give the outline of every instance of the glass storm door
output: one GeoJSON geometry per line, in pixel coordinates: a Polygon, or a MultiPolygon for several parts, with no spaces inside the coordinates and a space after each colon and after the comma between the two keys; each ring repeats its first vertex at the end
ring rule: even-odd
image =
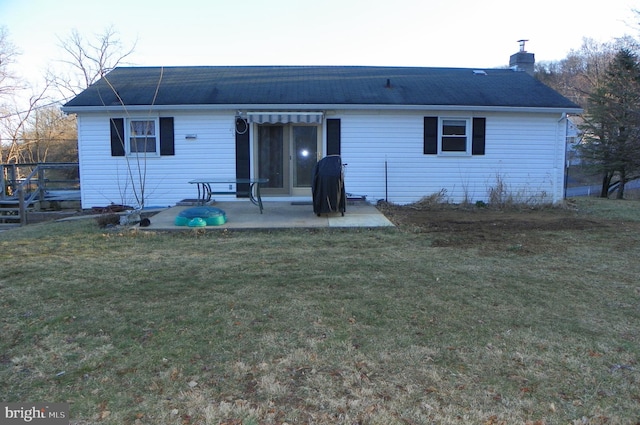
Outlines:
{"type": "Polygon", "coordinates": [[[292,195],[311,195],[311,186],[313,169],[319,158],[318,154],[319,150],[318,131],[318,126],[292,126],[292,134],[291,141],[292,153],[291,157],[292,165],[292,195]]]}
{"type": "Polygon", "coordinates": [[[304,196],[311,195],[311,184],[313,168],[319,159],[320,145],[318,126],[298,125],[258,125],[258,138],[256,148],[258,174],[260,178],[268,178],[269,182],[261,186],[262,194],[267,195],[289,195],[304,196]]]}
{"type": "Polygon", "coordinates": [[[289,186],[288,177],[289,171],[288,167],[289,161],[288,143],[284,144],[285,138],[285,127],[281,125],[260,125],[258,128],[257,157],[258,173],[259,178],[269,178],[268,183],[263,184],[261,188],[263,195],[289,194],[289,186]]]}

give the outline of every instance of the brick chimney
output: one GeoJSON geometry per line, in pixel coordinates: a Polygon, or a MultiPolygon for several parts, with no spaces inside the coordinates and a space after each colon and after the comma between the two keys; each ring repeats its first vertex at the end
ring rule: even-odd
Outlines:
{"type": "Polygon", "coordinates": [[[535,57],[533,53],[526,52],[525,48],[525,44],[527,40],[517,40],[520,44],[520,51],[510,56],[509,67],[517,71],[522,71],[526,72],[532,76],[534,72],[535,57]]]}

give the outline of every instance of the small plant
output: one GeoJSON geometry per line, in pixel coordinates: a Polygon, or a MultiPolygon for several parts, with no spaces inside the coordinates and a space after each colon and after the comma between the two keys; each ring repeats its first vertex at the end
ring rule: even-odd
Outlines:
{"type": "Polygon", "coordinates": [[[100,228],[104,228],[112,226],[115,226],[120,224],[120,216],[117,214],[111,213],[107,213],[109,214],[103,214],[97,217],[96,220],[100,228]]]}
{"type": "Polygon", "coordinates": [[[416,208],[424,208],[436,206],[441,204],[446,203],[446,198],[447,190],[443,188],[439,191],[427,196],[422,197],[420,200],[412,205],[416,208]]]}
{"type": "Polygon", "coordinates": [[[496,179],[495,186],[489,187],[488,192],[489,204],[496,206],[505,206],[513,200],[511,195],[508,192],[508,187],[504,179],[501,175],[497,174],[496,179]]]}
{"type": "Polygon", "coordinates": [[[523,187],[514,192],[510,188],[503,176],[497,174],[494,186],[488,187],[488,204],[493,207],[500,208],[528,208],[541,208],[547,206],[552,205],[550,194],[543,190],[541,191],[533,190],[527,187],[523,187]]]}

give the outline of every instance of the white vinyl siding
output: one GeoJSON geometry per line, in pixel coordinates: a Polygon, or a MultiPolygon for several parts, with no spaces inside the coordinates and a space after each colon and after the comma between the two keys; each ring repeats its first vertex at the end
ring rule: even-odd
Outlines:
{"type": "MultiPolygon", "coordinates": [[[[563,199],[565,123],[560,114],[524,113],[457,113],[450,111],[350,111],[332,110],[330,118],[340,119],[341,154],[345,169],[345,186],[347,193],[366,196],[373,203],[382,199],[401,204],[418,201],[423,197],[444,191],[449,202],[488,201],[489,189],[501,181],[511,195],[522,201],[558,202],[563,199]],[[473,118],[486,118],[485,155],[424,155],[424,118],[428,116],[471,122],[473,118]]],[[[80,114],[78,120],[82,207],[105,206],[113,203],[138,206],[133,186],[138,187],[141,176],[145,179],[145,206],[172,206],[182,199],[196,197],[197,191],[188,181],[201,177],[236,178],[234,110],[218,112],[177,112],[163,111],[159,117],[174,117],[175,154],[168,156],[151,156],[139,163],[128,157],[111,157],[109,118],[128,118],[119,116],[94,113],[80,114]]],[[[471,125],[467,125],[467,137],[471,138],[471,125]]],[[[236,200],[232,195],[220,199],[236,200]]]]}
{"type": "Polygon", "coordinates": [[[162,116],[174,116],[175,155],[167,156],[147,156],[139,162],[134,156],[122,157],[111,156],[110,143],[109,118],[121,118],[117,116],[105,116],[101,114],[82,114],[78,120],[79,148],[79,158],[81,170],[81,192],[83,208],[108,205],[111,203],[138,206],[134,187],[139,188],[141,179],[145,179],[145,206],[171,206],[181,199],[197,197],[197,189],[187,181],[200,177],[214,176],[224,178],[235,178],[235,147],[234,114],[180,113],[163,113],[162,116]],[[195,139],[186,139],[187,134],[191,137],[195,134],[195,139]]]}
{"type": "Polygon", "coordinates": [[[361,115],[344,113],[341,121],[343,162],[349,164],[346,168],[345,185],[347,192],[366,196],[372,202],[386,198],[391,202],[403,204],[417,201],[424,197],[444,190],[448,201],[454,202],[488,200],[489,189],[496,186],[498,180],[505,184],[509,193],[522,201],[547,202],[558,202],[563,196],[564,134],[558,134],[563,125],[559,115],[491,114],[476,114],[486,119],[486,146],[485,155],[470,156],[423,155],[423,116],[428,115],[450,117],[450,113],[430,113],[414,114],[361,115]]]}

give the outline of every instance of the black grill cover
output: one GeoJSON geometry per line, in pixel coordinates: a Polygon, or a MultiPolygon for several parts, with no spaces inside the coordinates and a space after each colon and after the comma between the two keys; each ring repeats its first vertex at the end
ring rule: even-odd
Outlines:
{"type": "Polygon", "coordinates": [[[341,159],[340,155],[330,155],[320,160],[314,167],[312,180],[313,210],[317,214],[336,212],[344,213],[346,209],[346,196],[344,184],[344,177],[341,159]]]}

